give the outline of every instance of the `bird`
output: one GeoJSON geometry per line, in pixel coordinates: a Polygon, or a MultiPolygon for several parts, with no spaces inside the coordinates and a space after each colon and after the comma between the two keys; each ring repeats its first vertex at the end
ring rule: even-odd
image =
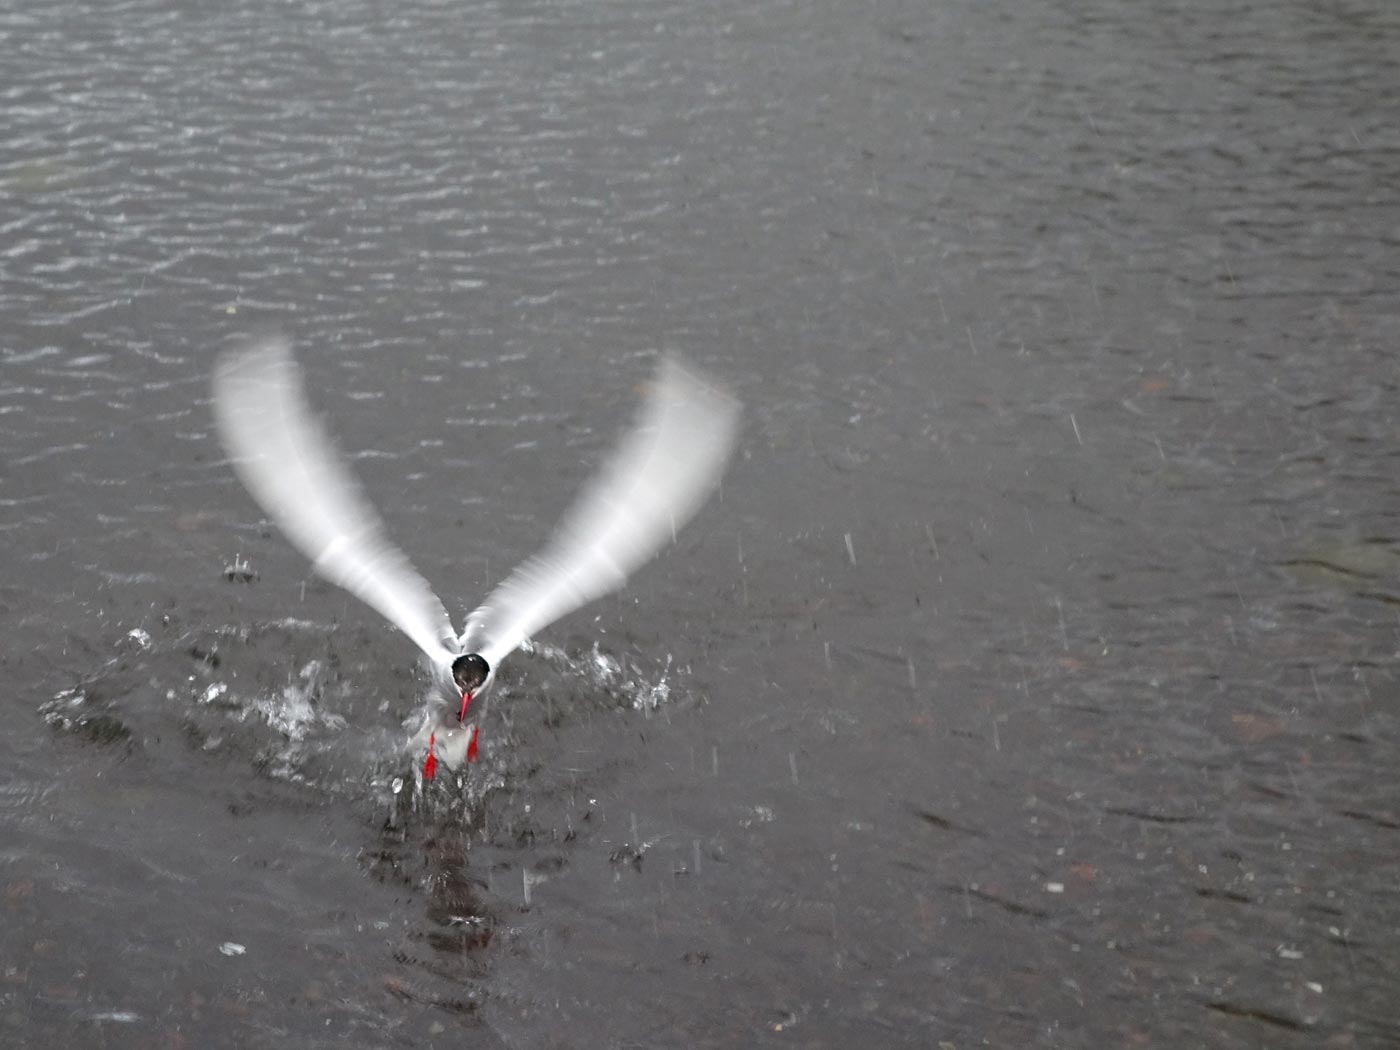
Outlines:
{"type": "Polygon", "coordinates": [[[719,484],[736,442],[741,406],[732,393],[673,354],[663,355],[635,422],[577,496],[542,549],[519,564],[466,619],[463,632],[457,633],[440,598],[390,538],[384,522],[341,457],[306,396],[301,370],[285,335],[276,333],[241,339],[218,356],[212,377],[212,407],[217,431],[233,469],[256,502],[318,574],[368,604],[416,644],[428,664],[433,702],[408,748],[427,748],[421,776],[433,780],[439,760],[451,770],[477,759],[479,721],[468,722],[471,705],[491,688],[502,661],[542,630],[586,604],[620,588],[694,516],[719,484]]]}

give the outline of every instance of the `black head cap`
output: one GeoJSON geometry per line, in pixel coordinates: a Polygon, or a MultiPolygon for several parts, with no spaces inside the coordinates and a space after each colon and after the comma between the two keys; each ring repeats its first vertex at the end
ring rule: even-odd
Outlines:
{"type": "Polygon", "coordinates": [[[490,672],[489,664],[478,654],[470,653],[457,658],[452,665],[453,682],[464,694],[473,693],[485,682],[490,672]]]}

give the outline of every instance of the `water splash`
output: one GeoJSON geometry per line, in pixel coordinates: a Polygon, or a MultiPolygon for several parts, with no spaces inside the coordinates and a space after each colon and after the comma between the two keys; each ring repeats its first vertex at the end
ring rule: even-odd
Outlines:
{"type": "Polygon", "coordinates": [[[120,744],[152,754],[174,747],[191,747],[207,756],[199,761],[244,763],[261,775],[341,795],[367,795],[388,805],[419,805],[471,815],[491,792],[510,785],[541,763],[537,747],[558,747],[552,737],[539,736],[542,725],[555,735],[576,720],[652,712],[687,695],[671,655],[658,665],[631,653],[613,653],[598,642],[583,650],[538,643],[527,645],[505,667],[482,712],[478,739],[461,742],[477,761],[446,776],[441,760],[425,786],[422,749],[410,749],[408,741],[432,710],[428,679],[412,658],[400,663],[374,635],[292,617],[259,625],[186,630],[165,618],[155,624],[119,628],[118,655],[39,706],[48,725],[85,743],[120,744]]]}

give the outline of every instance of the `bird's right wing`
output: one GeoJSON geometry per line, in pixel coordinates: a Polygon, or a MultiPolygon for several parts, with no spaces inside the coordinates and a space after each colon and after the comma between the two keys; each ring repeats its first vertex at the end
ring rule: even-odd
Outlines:
{"type": "Polygon", "coordinates": [[[306,401],[299,371],[285,338],[273,337],[232,350],[220,357],[213,380],[213,407],[220,435],[234,467],[251,494],[319,574],[363,600],[407,634],[436,664],[450,663],[456,650],[456,637],[443,605],[404,555],[387,537],[381,519],[363,494],[306,401]]]}
{"type": "Polygon", "coordinates": [[[480,653],[492,667],[534,633],[582,605],[622,586],[630,575],[653,556],[694,515],[719,480],[736,438],[739,402],[673,358],[665,358],[638,421],[600,471],[579,496],[544,549],[518,567],[469,618],[461,648],[480,653]]]}

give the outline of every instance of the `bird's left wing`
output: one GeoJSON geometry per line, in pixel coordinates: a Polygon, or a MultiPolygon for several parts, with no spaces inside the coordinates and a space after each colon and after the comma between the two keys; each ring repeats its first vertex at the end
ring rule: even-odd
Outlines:
{"type": "Polygon", "coordinates": [[[470,615],[461,648],[481,654],[493,668],[527,637],[584,604],[622,586],[629,576],[649,559],[695,514],[720,478],[735,441],[740,404],[733,397],[673,357],[664,358],[637,423],[577,499],[544,549],[521,565],[470,615]]]}

